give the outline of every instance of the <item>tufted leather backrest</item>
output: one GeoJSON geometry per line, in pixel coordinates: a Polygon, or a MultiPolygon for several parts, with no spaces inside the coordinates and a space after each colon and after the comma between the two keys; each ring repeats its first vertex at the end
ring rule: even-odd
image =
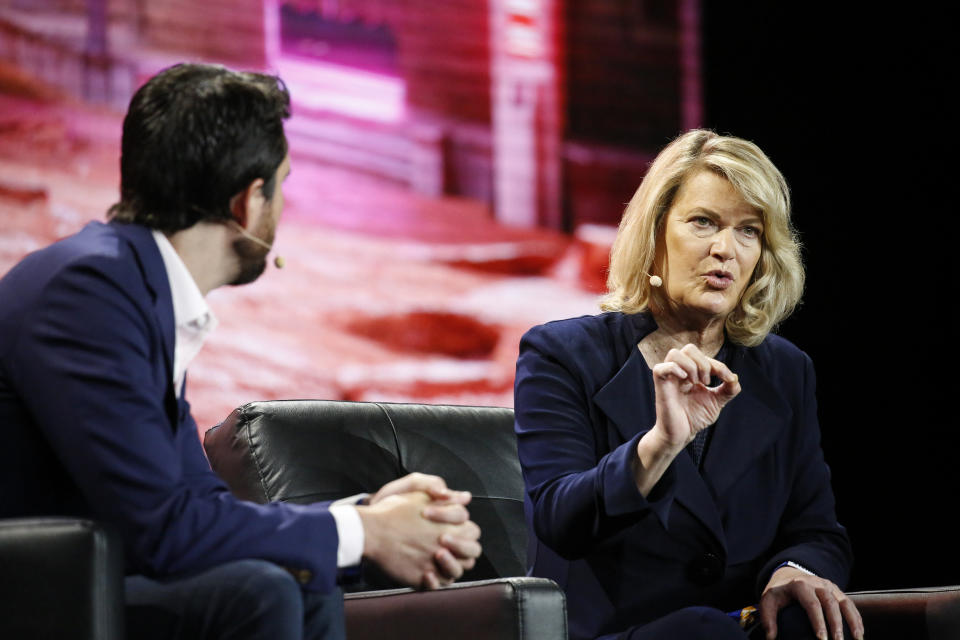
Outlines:
{"type": "MultiPolygon", "coordinates": [[[[302,503],[331,500],[363,492],[373,492],[387,482],[415,471],[442,476],[451,488],[471,491],[474,497],[469,507],[472,519],[481,526],[484,553],[476,567],[464,575],[462,581],[525,575],[526,532],[523,511],[523,484],[513,428],[513,411],[507,408],[305,400],[251,402],[238,408],[221,424],[205,433],[204,446],[213,468],[239,497],[261,503],[275,500],[302,503]]],[[[367,575],[367,588],[390,586],[384,577],[367,575]]]]}

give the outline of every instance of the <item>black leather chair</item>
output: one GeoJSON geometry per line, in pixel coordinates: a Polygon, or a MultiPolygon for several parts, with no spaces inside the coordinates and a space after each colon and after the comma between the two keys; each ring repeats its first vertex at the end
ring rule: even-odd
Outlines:
{"type": "MultiPolygon", "coordinates": [[[[471,514],[483,530],[484,559],[458,583],[435,592],[416,592],[406,589],[352,593],[346,599],[347,627],[350,640],[423,638],[464,640],[476,638],[567,638],[564,594],[550,581],[523,577],[525,570],[526,534],[522,507],[523,490],[510,409],[429,405],[290,400],[252,403],[238,408],[222,424],[206,433],[204,444],[213,467],[240,497],[260,502],[282,500],[301,503],[338,498],[376,488],[413,470],[440,475],[453,487],[473,491],[471,514]]],[[[938,588],[853,593],[853,598],[865,619],[866,636],[872,640],[960,640],[960,586],[938,588]]],[[[360,589],[380,589],[386,586],[383,576],[367,573],[360,589]]]]}
{"type": "Polygon", "coordinates": [[[64,518],[0,519],[0,638],[78,640],[122,640],[124,636],[123,582],[123,545],[116,535],[104,526],[88,520],[64,518]]]}
{"type": "Polygon", "coordinates": [[[350,640],[423,638],[467,640],[473,638],[566,639],[565,595],[553,581],[525,577],[526,533],[523,512],[523,484],[516,451],[512,410],[503,408],[310,401],[255,402],[236,409],[222,424],[207,432],[203,443],[212,466],[239,497],[261,503],[276,500],[303,503],[335,499],[375,489],[414,470],[444,477],[452,488],[472,491],[471,518],[481,526],[484,552],[477,564],[455,585],[432,593],[402,589],[373,567],[365,567],[361,581],[348,587],[345,605],[350,640]]]}

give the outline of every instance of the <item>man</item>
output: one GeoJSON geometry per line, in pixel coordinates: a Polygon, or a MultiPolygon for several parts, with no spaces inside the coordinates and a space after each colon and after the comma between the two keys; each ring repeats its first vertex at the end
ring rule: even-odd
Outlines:
{"type": "Polygon", "coordinates": [[[289,95],[278,78],[205,65],[185,64],[165,70],[147,82],[133,97],[123,125],[120,202],[111,208],[109,223],[92,222],[77,234],[26,257],[0,281],[0,434],[12,455],[0,472],[0,516],[86,515],[115,525],[124,538],[127,563],[127,618],[130,637],[333,638],[343,637],[342,598],[337,585],[338,571],[369,559],[401,582],[431,589],[460,577],[480,553],[478,527],[467,518],[468,494],[448,490],[440,478],[415,474],[386,485],[364,504],[259,505],[235,499],[210,469],[202,451],[185,397],[185,371],[215,322],[202,296],[218,286],[251,282],[262,273],[283,205],[281,184],[291,169],[282,120],[289,116],[289,95]]]}

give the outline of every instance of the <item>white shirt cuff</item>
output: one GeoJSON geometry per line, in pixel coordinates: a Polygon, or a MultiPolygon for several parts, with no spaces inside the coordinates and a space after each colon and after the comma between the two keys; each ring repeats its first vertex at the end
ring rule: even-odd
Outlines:
{"type": "Polygon", "coordinates": [[[777,568],[784,566],[788,566],[809,575],[817,575],[811,571],[797,563],[792,561],[787,561],[780,564],[777,568]]]}
{"type": "Polygon", "coordinates": [[[361,520],[355,505],[370,494],[360,494],[338,500],[330,505],[329,510],[335,521],[339,540],[337,552],[337,568],[341,569],[357,565],[361,562],[364,543],[364,532],[361,520]]]}

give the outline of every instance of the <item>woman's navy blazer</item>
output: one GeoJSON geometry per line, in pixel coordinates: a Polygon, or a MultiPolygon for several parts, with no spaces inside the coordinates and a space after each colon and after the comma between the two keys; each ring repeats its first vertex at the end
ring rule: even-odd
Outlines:
{"type": "Polygon", "coordinates": [[[689,605],[706,605],[729,611],[755,603],[775,566],[791,560],[844,588],[853,558],[846,533],[837,520],[829,472],[820,445],[813,366],[809,357],[786,340],[771,334],[756,348],[728,344],[726,363],[739,377],[743,391],[725,407],[716,423],[700,470],[685,452],[677,457],[646,499],[636,489],[631,468],[639,439],[656,422],[652,374],[636,344],[657,326],[649,314],[608,313],[548,323],[531,329],[521,340],[515,391],[516,433],[527,493],[527,515],[531,533],[528,561],[531,574],[555,579],[567,593],[571,638],[592,638],[638,625],[689,605]]]}

